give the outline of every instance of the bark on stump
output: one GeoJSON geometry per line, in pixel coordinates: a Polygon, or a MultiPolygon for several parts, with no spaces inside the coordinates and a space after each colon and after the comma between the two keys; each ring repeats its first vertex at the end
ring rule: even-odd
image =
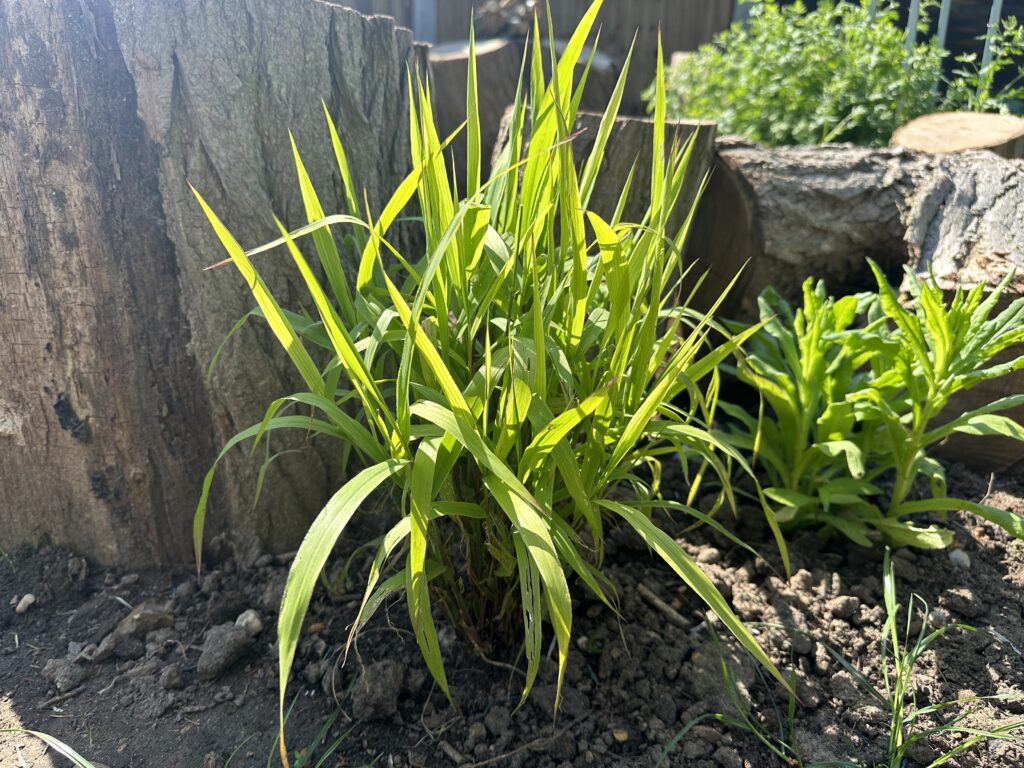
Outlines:
{"type": "MultiPolygon", "coordinates": [[[[0,160],[0,227],[6,243],[0,258],[0,398],[0,547],[49,539],[107,563],[135,566],[189,559],[191,518],[202,478],[220,446],[239,429],[259,420],[268,401],[297,388],[275,341],[261,329],[243,331],[230,341],[208,387],[203,370],[228,330],[253,304],[245,286],[230,268],[204,274],[200,268],[222,257],[222,250],[186,186],[194,183],[246,247],[272,236],[272,211],[295,225],[303,216],[286,130],[291,128],[326,206],[338,199],[338,181],[320,101],[325,99],[349,148],[353,172],[376,207],[403,175],[408,158],[405,71],[415,52],[409,31],[315,0],[227,0],[213,4],[184,0],[59,0],[0,4],[0,160]]],[[[211,529],[228,527],[241,539],[276,549],[293,548],[338,475],[334,446],[275,461],[257,510],[250,512],[257,469],[241,451],[226,462],[209,517],[211,529]]],[[[301,295],[287,269],[269,254],[259,264],[284,305],[301,295]]],[[[274,451],[298,445],[277,440],[274,451]]]]}
{"type": "MultiPolygon", "coordinates": [[[[603,159],[588,207],[606,219],[613,215],[626,182],[634,165],[632,185],[623,210],[622,221],[638,222],[649,205],[653,148],[653,119],[620,116],[614,123],[608,137],[603,159]]],[[[694,143],[681,194],[671,214],[668,229],[673,231],[682,225],[695,202],[701,181],[707,176],[715,157],[715,123],[687,121],[669,121],[666,133],[666,147],[681,146],[691,139],[694,143]]],[[[590,112],[579,112],[572,129],[577,135],[573,142],[574,159],[579,168],[592,152],[602,115],[590,112]]],[[[492,156],[492,163],[496,160],[506,141],[511,111],[507,109],[492,156]]],[[[529,116],[525,123],[528,130],[529,116]]]]}
{"type": "MultiPolygon", "coordinates": [[[[489,169],[486,152],[497,139],[504,110],[514,101],[519,76],[522,54],[521,46],[515,41],[499,38],[479,40],[476,44],[477,62],[478,101],[483,167],[481,171],[484,179],[489,169]]],[[[456,130],[466,119],[466,95],[469,59],[469,41],[457,41],[431,47],[429,52],[434,110],[440,135],[444,138],[456,130]]],[[[466,168],[466,136],[464,128],[451,144],[455,159],[457,178],[461,189],[464,184],[466,168]]]]}

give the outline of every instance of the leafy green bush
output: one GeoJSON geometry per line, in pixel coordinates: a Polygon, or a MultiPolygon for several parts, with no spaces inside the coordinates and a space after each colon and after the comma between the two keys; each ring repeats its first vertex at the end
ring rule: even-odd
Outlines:
{"type": "Polygon", "coordinates": [[[1000,412],[1024,404],[1024,395],[1010,395],[945,421],[952,397],[977,385],[1024,368],[1024,356],[996,364],[996,356],[1024,340],[1024,297],[992,316],[1010,277],[985,296],[986,286],[956,291],[947,302],[941,289],[907,271],[913,309],[905,308],[877,265],[872,262],[879,293],[829,300],[822,284],[805,283],[803,307],[795,312],[771,290],[761,297],[762,328],[751,340],[738,376],[759,391],[770,413],[757,420],[736,406],[719,403],[737,424],[726,439],[738,448],[753,452],[768,482],[762,494],[782,527],[813,526],[835,528],[860,545],[871,546],[880,539],[895,544],[939,549],[951,542],[951,531],[935,525],[916,527],[913,519],[924,513],[967,509],[999,525],[1017,537],[1024,537],[1024,519],[1012,513],[963,499],[947,498],[944,469],[927,451],[953,432],[975,435],[1001,435],[1024,441],[1024,428],[1000,412]],[[929,490],[922,498],[914,498],[918,477],[928,480],[929,490]]]}
{"type": "Polygon", "coordinates": [[[997,112],[1007,112],[1010,103],[1024,101],[1024,69],[1019,64],[1024,54],[1024,29],[1014,16],[1003,20],[998,31],[990,37],[991,61],[983,67],[975,53],[962,54],[956,58],[958,66],[953,72],[954,77],[949,83],[945,98],[945,108],[972,111],[997,112]],[[1012,73],[1015,66],[1017,74],[1004,83],[999,82],[1000,75],[1007,71],[1012,73]]]}
{"type": "Polygon", "coordinates": [[[920,115],[943,110],[1006,111],[1008,102],[1021,96],[1017,81],[1000,90],[993,87],[1000,72],[1011,67],[1024,42],[1015,20],[1008,20],[993,41],[994,61],[982,71],[971,56],[963,56],[944,95],[940,94],[944,50],[929,36],[924,13],[919,28],[919,41],[908,54],[895,3],[880,2],[873,18],[868,0],[825,0],[810,12],[800,3],[782,6],[775,0],[755,0],[748,23],[736,23],[667,73],[670,116],[716,120],[721,130],[771,145],[847,142],[869,146],[886,144],[895,128],[920,115]]]}
{"type": "MultiPolygon", "coordinates": [[[[515,99],[509,139],[488,181],[481,185],[475,63],[469,68],[466,197],[460,200],[448,172],[425,88],[410,84],[412,171],[377,217],[360,216],[342,145],[332,124],[330,129],[348,199],[348,213],[326,217],[296,150],[296,164],[310,224],[247,254],[200,197],[200,202],[265,318],[305,381],[307,390],[272,402],[263,421],[237,435],[226,448],[274,429],[295,428],[340,439],[369,464],[338,491],[314,521],[292,564],[279,618],[281,701],[311,593],[328,556],[351,518],[378,488],[389,489],[403,513],[380,543],[349,641],[387,597],[404,591],[414,632],[427,665],[442,691],[450,693],[431,607],[437,605],[477,648],[521,628],[526,660],[525,698],[536,678],[542,651],[542,621],[550,622],[558,649],[560,686],[570,645],[572,611],[567,572],[610,605],[614,598],[601,567],[605,525],[612,519],[629,525],[702,598],[741,642],[782,681],[781,676],[699,566],[651,519],[654,510],[670,508],[701,515],[681,504],[661,500],[656,485],[660,456],[686,450],[728,482],[727,460],[743,460],[702,426],[714,415],[719,366],[755,329],[725,340],[710,318],[679,305],[682,245],[686,227],[670,232],[667,221],[683,187],[689,147],[666,146],[664,90],[657,86],[649,206],[640,221],[605,220],[587,208],[626,81],[623,71],[581,171],[574,164],[571,131],[583,83],[573,84],[573,72],[601,3],[590,7],[546,83],[536,29],[528,76],[530,97],[515,99]],[[282,244],[286,246],[313,298],[315,319],[281,309],[260,276],[252,258],[282,244]],[[415,195],[422,218],[425,253],[400,253],[386,238],[415,195]],[[361,247],[354,292],[348,287],[331,226],[356,232],[361,247]],[[306,235],[311,236],[328,289],[295,243],[306,235]],[[287,414],[296,405],[316,415],[287,414]]],[[[195,543],[199,558],[212,468],[196,514],[195,543]]]]}

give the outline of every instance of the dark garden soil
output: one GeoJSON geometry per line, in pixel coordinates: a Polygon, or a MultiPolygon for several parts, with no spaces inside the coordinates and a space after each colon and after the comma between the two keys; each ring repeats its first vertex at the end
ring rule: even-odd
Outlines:
{"type": "MultiPolygon", "coordinates": [[[[339,666],[339,645],[360,595],[354,578],[337,597],[321,592],[313,603],[290,691],[289,745],[293,752],[315,743],[325,719],[336,717],[326,741],[350,733],[325,766],[652,766],[676,733],[700,715],[733,712],[722,667],[771,732],[778,732],[786,712],[785,691],[765,678],[730,642],[716,639],[717,622],[705,623],[701,606],[633,537],[620,530],[609,541],[609,573],[620,589],[621,620],[599,603],[582,597],[575,607],[575,638],[559,720],[552,722],[554,663],[547,662],[528,705],[516,709],[521,674],[499,660],[483,661],[444,628],[442,642],[457,707],[452,707],[430,683],[410,633],[403,602],[393,606],[366,629],[346,666],[339,666]]],[[[108,768],[260,766],[276,763],[276,660],[273,619],[287,570],[286,560],[265,556],[245,570],[226,556],[197,581],[191,572],[129,573],[95,568],[65,550],[20,548],[0,561],[0,728],[23,727],[48,731],[108,768]]],[[[884,618],[881,593],[881,554],[803,534],[792,545],[794,576],[788,585],[772,568],[779,567],[763,525],[755,517],[739,525],[767,562],[706,531],[688,532],[684,546],[698,558],[744,620],[800,627],[806,634],[763,627],[759,637],[781,666],[797,672],[796,740],[806,760],[853,759],[868,764],[884,756],[889,716],[815,638],[827,643],[877,684],[880,680],[879,637],[884,618]]],[[[931,624],[967,622],[980,631],[951,631],[922,659],[915,682],[919,704],[1024,691],[1024,545],[976,518],[952,516],[954,551],[928,553],[900,551],[894,558],[899,599],[905,604],[913,591],[928,602],[931,624]]],[[[707,718],[688,731],[663,764],[696,768],[781,765],[750,735],[707,718]]],[[[958,494],[1024,513],[1022,487],[955,469],[953,487],[958,494]]],[[[0,736],[0,767],[67,765],[29,736],[0,736]]],[[[1024,745],[990,742],[955,758],[950,766],[1024,766],[1024,745]]],[[[975,705],[970,724],[986,728],[1024,716],[1024,701],[1003,699],[975,705]]],[[[914,751],[907,768],[927,765],[943,741],[914,751]]]]}

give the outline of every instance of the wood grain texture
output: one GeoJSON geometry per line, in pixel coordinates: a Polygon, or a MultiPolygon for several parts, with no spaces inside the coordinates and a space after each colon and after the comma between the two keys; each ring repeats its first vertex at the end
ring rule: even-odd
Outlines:
{"type": "MultiPolygon", "coordinates": [[[[636,34],[637,42],[623,104],[623,114],[644,114],[641,92],[655,79],[658,35],[660,31],[666,56],[673,51],[691,51],[709,41],[732,22],[734,0],[605,0],[598,19],[601,35],[598,51],[610,57],[620,68],[636,34]]],[[[485,0],[436,0],[437,12],[436,27],[438,44],[468,39],[470,20],[477,9],[486,4],[485,0]]],[[[555,0],[550,3],[552,25],[556,38],[568,38],[593,0],[555,0]]],[[[343,4],[368,13],[392,14],[400,25],[413,27],[412,0],[341,0],[343,4]]],[[[547,23],[541,18],[541,29],[546,35],[547,23]]],[[[545,3],[537,3],[537,8],[543,14],[545,3]]]]}
{"type": "MultiPolygon", "coordinates": [[[[274,339],[255,323],[230,341],[209,387],[203,372],[226,332],[254,303],[234,270],[201,271],[224,254],[186,184],[195,184],[245,247],[271,237],[274,213],[291,225],[305,223],[286,131],[291,128],[326,207],[335,208],[340,186],[320,104],[325,99],[349,147],[354,172],[375,211],[404,174],[408,162],[405,69],[422,59],[407,30],[317,0],[62,0],[45,3],[4,1],[0,3],[0,80],[11,85],[0,90],[0,225],[7,244],[0,259],[0,489],[0,546],[49,538],[108,563],[139,565],[188,559],[191,518],[202,477],[216,452],[235,431],[259,420],[270,400],[298,388],[274,339]]],[[[239,540],[279,549],[293,548],[339,476],[336,445],[285,456],[271,466],[258,508],[251,511],[257,469],[241,450],[226,463],[210,514],[211,529],[229,528],[239,540]]],[[[304,297],[280,254],[267,254],[259,265],[285,305],[304,297]]],[[[275,451],[302,447],[300,438],[274,442],[275,451]]]]}
{"type": "Polygon", "coordinates": [[[946,153],[985,149],[1007,159],[1024,157],[1024,118],[991,113],[944,112],[921,116],[898,128],[891,137],[890,146],[936,153],[946,153]]]}

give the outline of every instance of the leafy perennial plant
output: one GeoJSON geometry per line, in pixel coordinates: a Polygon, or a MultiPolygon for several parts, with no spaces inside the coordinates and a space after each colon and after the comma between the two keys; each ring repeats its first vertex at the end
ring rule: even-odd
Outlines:
{"type": "Polygon", "coordinates": [[[907,271],[912,308],[903,305],[877,265],[872,262],[879,293],[827,299],[823,283],[805,282],[802,307],[794,311],[770,289],[759,299],[764,326],[750,341],[739,376],[759,391],[770,412],[767,418],[756,419],[734,405],[719,404],[740,426],[724,438],[738,448],[755,453],[769,483],[762,491],[780,525],[835,528],[860,545],[871,546],[881,538],[894,544],[938,549],[951,543],[951,531],[935,525],[919,526],[912,519],[924,513],[966,509],[999,525],[1012,534],[1024,538],[1024,520],[1015,514],[966,499],[947,498],[944,468],[930,455],[928,450],[952,433],[998,435],[1024,441],[1024,427],[1001,412],[1024,404],[1024,395],[1010,395],[950,418],[948,412],[955,395],[1024,367],[1024,355],[1005,360],[997,357],[1024,340],[1024,298],[996,312],[1011,275],[987,295],[984,284],[966,292],[958,288],[948,300],[938,286],[907,271]],[[917,479],[927,480],[928,491],[918,488],[917,479]]]}
{"type": "MultiPolygon", "coordinates": [[[[638,222],[605,219],[587,208],[626,81],[624,69],[597,132],[594,149],[578,171],[571,133],[584,82],[573,84],[573,71],[601,5],[598,0],[588,10],[546,83],[535,23],[528,78],[520,84],[507,141],[489,180],[482,184],[475,64],[470,56],[467,99],[468,170],[462,200],[448,171],[424,85],[410,82],[411,171],[379,214],[360,210],[342,143],[332,123],[330,131],[347,197],[347,213],[326,217],[297,151],[294,158],[310,224],[246,253],[200,197],[208,217],[271,328],[305,381],[306,390],[272,402],[263,421],[237,435],[226,448],[275,429],[294,428],[343,440],[367,465],[335,494],[311,526],[290,571],[278,622],[282,697],[313,587],[333,547],[352,517],[378,488],[390,489],[402,513],[379,544],[349,641],[387,597],[404,592],[414,633],[431,674],[445,694],[450,693],[432,610],[434,605],[480,649],[516,627],[522,631],[526,668],[524,699],[535,681],[542,652],[542,623],[549,622],[558,649],[560,686],[572,630],[570,574],[611,606],[615,597],[601,569],[604,531],[609,518],[629,525],[702,598],[746,648],[782,681],[775,668],[699,566],[651,518],[658,507],[697,511],[659,498],[656,486],[660,456],[685,451],[727,482],[730,463],[743,458],[707,431],[717,402],[718,367],[756,328],[732,337],[678,302],[685,226],[669,232],[669,216],[682,190],[689,148],[666,145],[663,74],[659,68],[649,206],[638,222]],[[314,320],[279,307],[252,259],[284,245],[311,294],[314,320]],[[395,222],[415,198],[422,216],[424,254],[400,253],[389,240],[395,222]],[[349,285],[331,227],[350,232],[359,250],[354,290],[349,285]],[[326,285],[295,242],[310,236],[326,285]]],[[[212,468],[196,514],[195,545],[199,557],[212,468]]]]}

